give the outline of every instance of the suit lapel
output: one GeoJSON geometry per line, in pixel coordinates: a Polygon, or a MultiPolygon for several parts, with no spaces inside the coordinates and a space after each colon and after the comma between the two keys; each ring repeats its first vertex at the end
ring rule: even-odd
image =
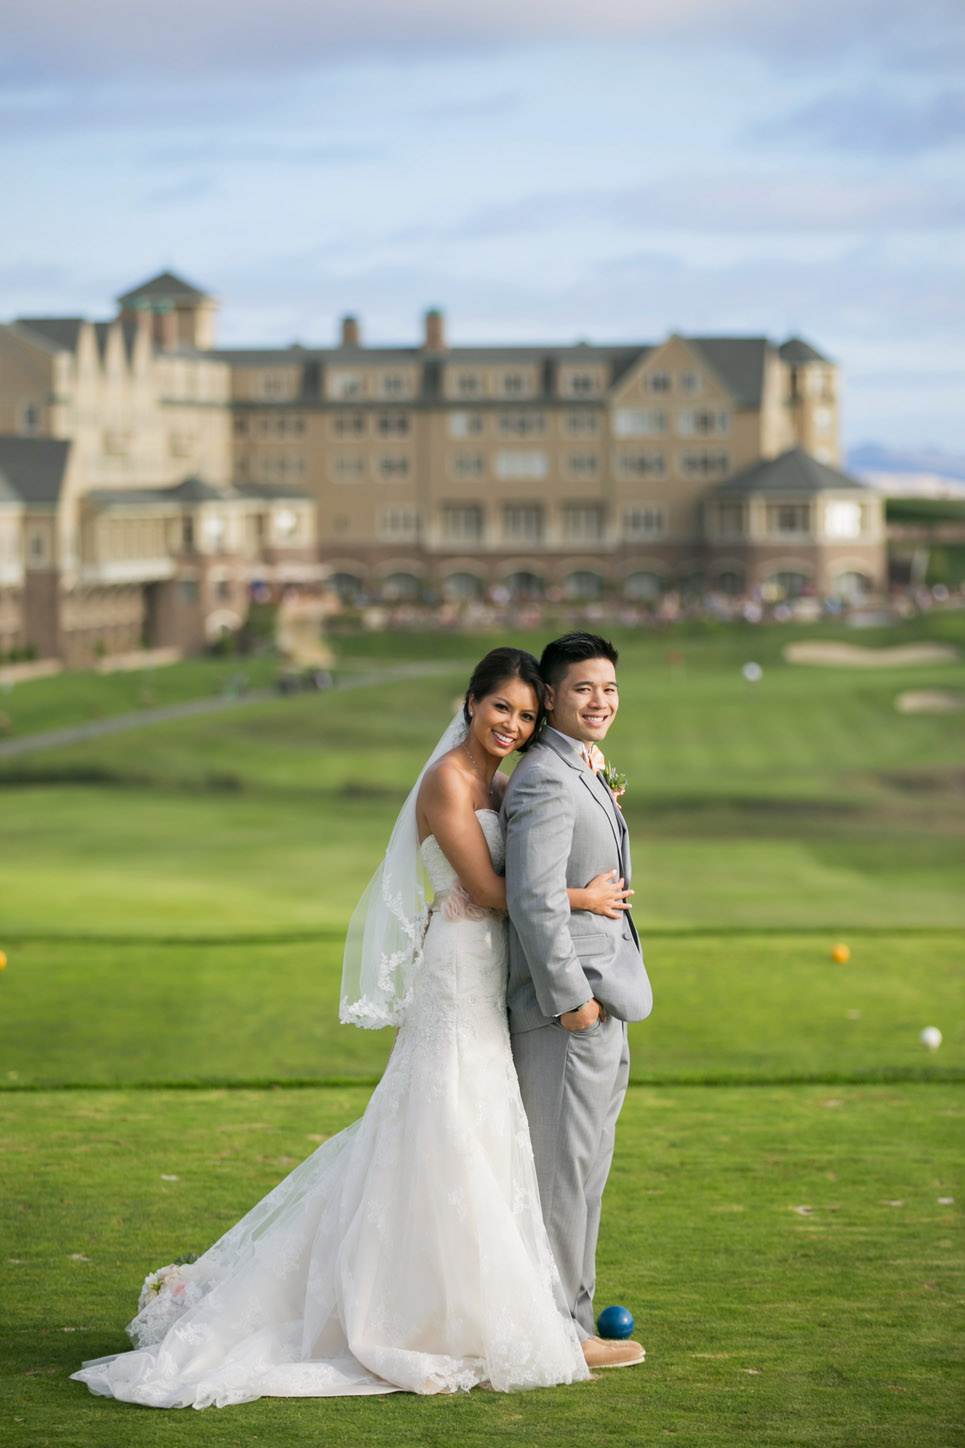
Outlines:
{"type": "Polygon", "coordinates": [[[587,768],[581,766],[580,778],[595,800],[605,811],[612,830],[621,861],[624,859],[623,838],[625,823],[622,830],[613,796],[605,782],[587,768]]]}
{"type": "Polygon", "coordinates": [[[566,740],[554,731],[549,731],[541,735],[539,746],[552,748],[576,773],[579,779],[595,801],[605,812],[610,825],[625,874],[628,851],[626,845],[628,834],[625,821],[617,806],[612,792],[601,777],[593,773],[586,765],[579,751],[579,743],[566,740]]]}

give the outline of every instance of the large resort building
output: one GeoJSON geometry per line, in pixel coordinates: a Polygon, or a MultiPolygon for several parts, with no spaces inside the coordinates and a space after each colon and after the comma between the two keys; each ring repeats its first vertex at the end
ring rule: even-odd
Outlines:
{"type": "Polygon", "coordinates": [[[144,644],[194,650],[243,622],[252,588],[333,590],[346,601],[498,598],[647,601],[665,592],[840,596],[874,592],[885,585],[884,524],[878,495],[839,470],[837,368],[805,341],[672,335],[657,345],[449,347],[442,314],[430,310],[418,346],[367,347],[356,318],[345,317],[336,346],[222,351],[214,346],[215,299],[167,273],[124,295],[113,322],[25,317],[0,328],[0,656],[24,648],[74,664],[144,644]]]}

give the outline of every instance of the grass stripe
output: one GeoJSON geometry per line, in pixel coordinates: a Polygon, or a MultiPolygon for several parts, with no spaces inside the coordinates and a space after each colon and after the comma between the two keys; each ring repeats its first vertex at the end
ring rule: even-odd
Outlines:
{"type": "MultiPolygon", "coordinates": [[[[900,1084],[945,1085],[965,1082],[965,1068],[947,1067],[882,1067],[852,1072],[823,1072],[747,1073],[722,1071],[705,1073],[631,1074],[630,1087],[657,1088],[678,1087],[721,1088],[900,1084]]],[[[267,1091],[362,1088],[373,1089],[379,1084],[380,1076],[333,1076],[329,1077],[271,1078],[204,1077],[131,1081],[62,1081],[0,1082],[0,1096],[49,1092],[105,1092],[244,1090],[263,1090],[267,1091]]]]}
{"type": "MultiPolygon", "coordinates": [[[[34,944],[108,945],[113,946],[210,947],[342,942],[346,930],[340,927],[314,930],[210,935],[171,935],[71,932],[38,932],[19,929],[5,936],[3,945],[34,944]]],[[[793,937],[852,936],[867,938],[915,938],[955,934],[954,927],[947,925],[903,925],[891,928],[867,924],[849,925],[838,920],[827,924],[752,927],[747,925],[641,926],[643,940],[706,938],[780,939],[793,937]]]]}

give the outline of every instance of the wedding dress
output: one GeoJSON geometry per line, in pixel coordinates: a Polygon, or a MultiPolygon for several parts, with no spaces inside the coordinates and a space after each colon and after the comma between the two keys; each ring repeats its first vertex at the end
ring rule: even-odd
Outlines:
{"type": "MultiPolygon", "coordinates": [[[[427,1393],[462,1391],[480,1384],[507,1391],[582,1380],[589,1375],[563,1294],[541,1217],[530,1138],[512,1060],[505,1007],[506,916],[473,906],[433,835],[420,851],[435,897],[419,966],[390,1061],[362,1119],[322,1145],[200,1258],[149,1301],[127,1328],[137,1350],[87,1362],[74,1376],[97,1394],[157,1407],[228,1405],[266,1396],[319,1396],[407,1391],[427,1393]]],[[[496,812],[476,811],[497,870],[503,869],[503,840],[496,812]]]]}

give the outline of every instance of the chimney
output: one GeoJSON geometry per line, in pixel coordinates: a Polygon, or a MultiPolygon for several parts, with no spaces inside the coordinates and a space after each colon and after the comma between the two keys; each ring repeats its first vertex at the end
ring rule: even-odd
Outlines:
{"type": "Polygon", "coordinates": [[[361,346],[360,324],[358,318],[353,315],[347,315],[342,318],[341,325],[341,347],[357,347],[361,346]]]}
{"type": "Polygon", "coordinates": [[[434,308],[425,312],[425,332],[423,350],[430,351],[447,351],[444,333],[444,315],[441,310],[434,308]]]}

